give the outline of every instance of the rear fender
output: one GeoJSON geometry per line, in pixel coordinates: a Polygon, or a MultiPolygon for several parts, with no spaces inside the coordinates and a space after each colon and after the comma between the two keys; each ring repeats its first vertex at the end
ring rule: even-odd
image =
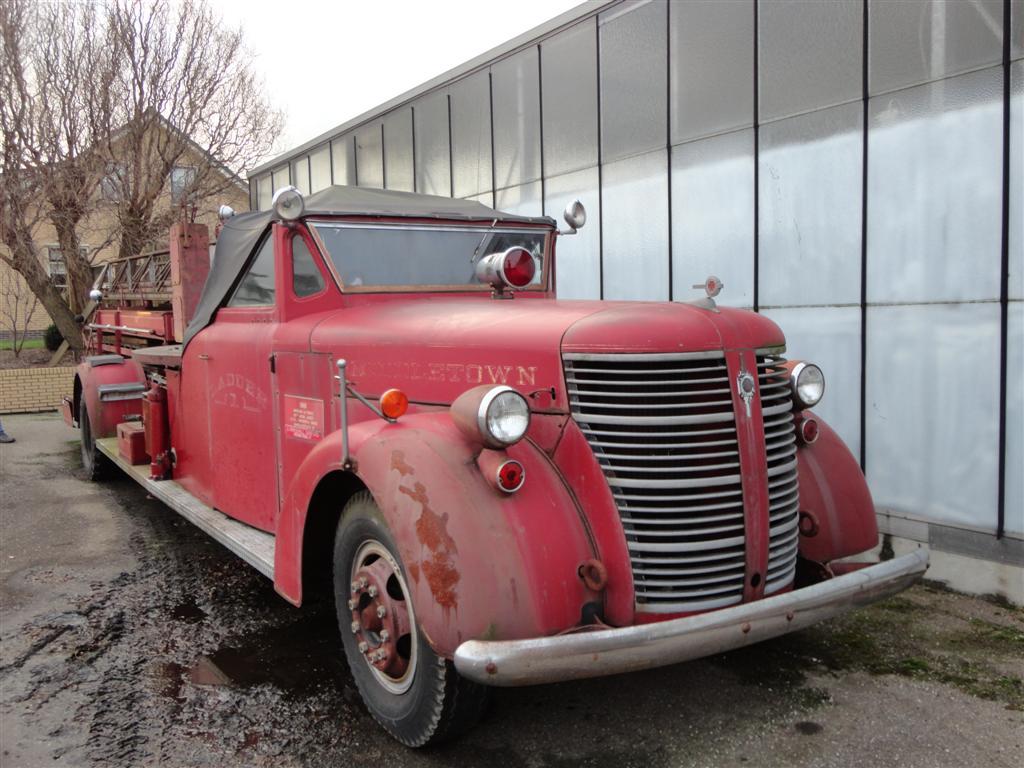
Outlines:
{"type": "Polygon", "coordinates": [[[877,522],[872,498],[863,474],[857,461],[836,433],[819,416],[814,416],[820,427],[818,440],[809,445],[802,445],[798,451],[798,464],[801,513],[809,513],[810,519],[802,514],[800,544],[800,554],[805,558],[821,563],[861,553],[876,546],[878,538],[877,522]]]}
{"type": "Polygon", "coordinates": [[[74,413],[76,420],[80,410],[80,403],[84,400],[89,414],[94,439],[116,436],[117,424],[133,416],[141,417],[146,378],[141,366],[133,360],[113,355],[104,355],[86,358],[76,369],[74,388],[74,413]]]}
{"type": "MultiPolygon", "coordinates": [[[[585,587],[579,575],[580,564],[594,556],[577,508],[547,456],[525,439],[507,452],[526,467],[526,482],[518,492],[504,495],[484,478],[475,460],[479,449],[464,438],[446,412],[409,415],[392,425],[376,420],[356,424],[349,429],[350,450],[358,478],[373,495],[398,546],[420,627],[437,653],[450,658],[458,644],[472,638],[506,639],[548,635],[579,624],[584,604],[600,599],[585,587]]],[[[318,485],[328,474],[341,470],[341,433],[335,431],[310,453],[291,482],[279,524],[275,557],[275,587],[285,598],[298,605],[302,597],[302,547],[310,502],[318,485]]]]}

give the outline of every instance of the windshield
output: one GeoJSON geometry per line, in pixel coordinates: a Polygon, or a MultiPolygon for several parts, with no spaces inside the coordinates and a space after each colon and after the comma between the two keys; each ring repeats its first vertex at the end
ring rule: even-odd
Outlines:
{"type": "Polygon", "coordinates": [[[541,288],[544,277],[543,262],[547,231],[534,229],[436,226],[418,225],[413,226],[310,222],[325,248],[345,287],[355,289],[383,286],[454,287],[482,285],[475,275],[475,263],[484,256],[513,247],[521,247],[532,253],[536,263],[536,277],[530,288],[541,288]]]}

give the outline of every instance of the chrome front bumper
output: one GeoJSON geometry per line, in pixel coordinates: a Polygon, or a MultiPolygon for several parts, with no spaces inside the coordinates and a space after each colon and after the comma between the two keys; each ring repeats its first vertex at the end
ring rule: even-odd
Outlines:
{"type": "Polygon", "coordinates": [[[460,674],[479,683],[496,686],[522,686],[636,671],[677,663],[720,653],[801,629],[841,613],[888,597],[912,585],[928,569],[928,551],[920,550],[801,589],[717,611],[655,623],[522,640],[496,641],[470,640],[457,647],[453,663],[460,674]]]}

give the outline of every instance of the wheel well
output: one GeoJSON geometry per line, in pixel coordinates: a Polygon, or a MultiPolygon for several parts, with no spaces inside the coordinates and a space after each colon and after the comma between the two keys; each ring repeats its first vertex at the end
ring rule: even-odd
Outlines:
{"type": "Polygon", "coordinates": [[[353,495],[367,488],[357,476],[350,472],[335,471],[322,478],[312,496],[307,513],[303,534],[302,571],[303,601],[330,595],[332,590],[333,549],[336,529],[344,506],[353,495]]]}

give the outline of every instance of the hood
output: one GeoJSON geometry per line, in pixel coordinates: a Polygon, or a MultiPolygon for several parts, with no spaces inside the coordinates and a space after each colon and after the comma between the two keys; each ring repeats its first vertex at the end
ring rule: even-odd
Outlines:
{"type": "Polygon", "coordinates": [[[567,353],[665,353],[774,346],[783,344],[783,334],[772,321],[751,312],[727,309],[715,313],[689,304],[558,300],[520,297],[513,300],[495,300],[488,297],[426,297],[414,298],[371,297],[364,303],[332,313],[313,329],[310,339],[311,350],[347,359],[347,375],[363,394],[376,395],[391,387],[401,388],[414,402],[448,404],[468,388],[482,384],[507,384],[527,395],[536,394],[532,402],[538,410],[568,410],[560,355],[567,353]]]}

